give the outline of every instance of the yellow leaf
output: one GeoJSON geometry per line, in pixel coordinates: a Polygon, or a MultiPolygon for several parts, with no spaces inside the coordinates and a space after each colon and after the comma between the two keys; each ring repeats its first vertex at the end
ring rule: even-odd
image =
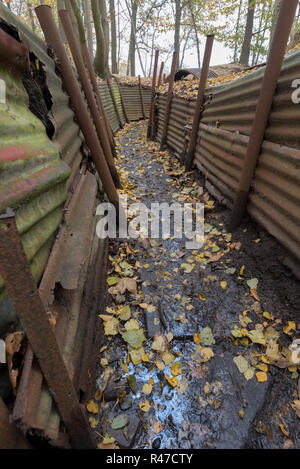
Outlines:
{"type": "Polygon", "coordinates": [[[91,427],[92,429],[93,427],[93,429],[97,427],[98,423],[98,419],[97,421],[94,417],[89,417],[89,423],[91,427]]]}
{"type": "Polygon", "coordinates": [[[143,385],[142,391],[143,393],[148,395],[151,394],[153,387],[151,384],[147,383],[143,385]]]}
{"type": "Polygon", "coordinates": [[[200,333],[195,333],[193,337],[194,341],[195,344],[198,345],[201,343],[201,338],[200,333]]]}
{"type": "Polygon", "coordinates": [[[294,321],[289,321],[287,327],[286,325],[283,329],[283,332],[288,335],[291,335],[291,331],[294,330],[294,331],[296,330],[296,326],[294,321]]]}
{"type": "Polygon", "coordinates": [[[205,301],[207,300],[207,298],[205,294],[199,293],[199,295],[198,295],[200,300],[205,301]]]}
{"type": "Polygon", "coordinates": [[[113,318],[109,321],[105,322],[104,327],[105,331],[105,335],[117,335],[118,333],[118,326],[119,322],[118,319],[114,318],[113,318]]]}
{"type": "Polygon", "coordinates": [[[151,407],[149,401],[147,400],[144,402],[140,402],[139,405],[140,409],[144,412],[145,412],[145,413],[149,411],[150,407],[151,407]]]}
{"type": "Polygon", "coordinates": [[[165,364],[157,359],[156,359],[155,363],[157,367],[160,371],[163,371],[165,368],[165,364]]]}
{"type": "Polygon", "coordinates": [[[177,387],[177,391],[178,395],[186,391],[189,385],[188,380],[184,377],[186,376],[182,376],[181,381],[179,383],[177,387]]]}
{"type": "Polygon", "coordinates": [[[240,270],[240,275],[243,275],[245,270],[245,265],[243,265],[240,270]]]}
{"type": "Polygon", "coordinates": [[[162,354],[162,360],[164,361],[165,365],[169,365],[170,364],[175,360],[175,356],[168,351],[162,354]]]}
{"type": "Polygon", "coordinates": [[[86,405],[86,407],[88,411],[88,412],[98,414],[99,410],[99,407],[97,403],[96,403],[92,400],[90,400],[86,405]]]}
{"type": "Polygon", "coordinates": [[[174,378],[169,377],[166,373],[165,377],[167,381],[172,387],[176,387],[178,385],[178,381],[177,377],[172,377],[174,378]]]}
{"type": "Polygon", "coordinates": [[[152,344],[152,348],[153,350],[162,352],[166,351],[168,342],[167,343],[167,339],[161,334],[157,336],[156,335],[155,339],[152,344]]]}
{"type": "Polygon", "coordinates": [[[262,371],[266,373],[268,372],[268,367],[265,363],[261,363],[259,364],[255,367],[262,371]]]}
{"type": "Polygon", "coordinates": [[[225,290],[227,287],[227,282],[225,281],[221,281],[220,283],[221,287],[225,290]]]}
{"type": "Polygon", "coordinates": [[[153,430],[155,434],[159,434],[162,431],[160,422],[155,422],[153,426],[153,430]]]}
{"type": "Polygon", "coordinates": [[[256,375],[258,381],[261,382],[266,382],[267,380],[267,374],[264,372],[257,372],[256,375]]]}
{"type": "Polygon", "coordinates": [[[279,424],[279,427],[284,435],[288,437],[289,435],[288,431],[286,430],[283,424],[279,424]]]}
{"type": "Polygon", "coordinates": [[[179,363],[177,362],[173,364],[171,368],[171,372],[173,376],[177,376],[182,373],[182,369],[179,363]]]}

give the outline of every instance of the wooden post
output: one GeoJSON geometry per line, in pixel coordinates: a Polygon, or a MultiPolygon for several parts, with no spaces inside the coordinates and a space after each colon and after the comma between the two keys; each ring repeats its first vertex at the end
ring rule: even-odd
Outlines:
{"type": "Polygon", "coordinates": [[[115,77],[115,80],[117,84],[119,91],[122,107],[126,122],[126,123],[130,123],[127,112],[125,102],[122,95],[121,88],[119,81],[115,77]]]}
{"type": "Polygon", "coordinates": [[[246,209],[250,189],[263,142],[264,136],[272,106],[274,96],[284,56],[298,5],[298,0],[282,0],[279,14],[266,67],[254,118],[246,154],[238,188],[235,199],[230,224],[230,230],[236,229],[240,224],[246,209]]]}
{"type": "Polygon", "coordinates": [[[161,64],[159,75],[157,88],[158,87],[159,88],[162,83],[163,75],[164,65],[165,65],[163,61],[161,64]]]}
{"type": "Polygon", "coordinates": [[[157,70],[158,66],[159,50],[156,50],[155,57],[154,67],[152,85],[152,91],[150,109],[149,121],[148,123],[147,138],[150,139],[153,133],[153,129],[154,111],[154,104],[155,100],[156,86],[157,70]]]}
{"type": "Polygon", "coordinates": [[[141,104],[143,119],[146,119],[145,106],[143,90],[142,85],[141,78],[139,74],[139,86],[140,96],[141,104]]]}
{"type": "Polygon", "coordinates": [[[106,75],[106,78],[110,93],[114,107],[115,111],[117,115],[117,117],[119,121],[120,127],[123,128],[123,124],[122,121],[118,107],[113,90],[112,85],[110,79],[108,75],[106,75]]]}
{"type": "Polygon", "coordinates": [[[172,64],[171,73],[169,77],[169,84],[166,104],[165,108],[164,121],[162,136],[161,141],[161,149],[164,149],[166,145],[167,134],[169,122],[170,115],[170,111],[172,99],[173,89],[174,79],[176,71],[178,57],[178,53],[176,50],[173,54],[173,59],[172,64]]]}
{"type": "Polygon", "coordinates": [[[197,99],[194,114],[192,128],[190,135],[189,143],[187,153],[185,159],[185,165],[188,172],[191,169],[193,162],[199,127],[205,90],[207,80],[209,71],[209,67],[211,56],[214,39],[214,34],[207,36],[204,56],[199,84],[197,99]]]}

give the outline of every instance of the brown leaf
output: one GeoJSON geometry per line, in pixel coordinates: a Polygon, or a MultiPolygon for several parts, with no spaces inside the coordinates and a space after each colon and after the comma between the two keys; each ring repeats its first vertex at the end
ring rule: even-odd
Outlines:
{"type": "Polygon", "coordinates": [[[18,380],[21,369],[23,365],[25,350],[25,332],[16,332],[7,336],[5,341],[6,349],[6,359],[8,367],[9,375],[14,394],[16,395],[18,384],[18,380]]]}

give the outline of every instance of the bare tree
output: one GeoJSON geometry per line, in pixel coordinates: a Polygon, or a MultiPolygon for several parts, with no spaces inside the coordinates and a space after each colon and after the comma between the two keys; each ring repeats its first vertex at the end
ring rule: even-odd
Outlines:
{"type": "Polygon", "coordinates": [[[83,1],[84,23],[86,32],[87,42],[88,49],[91,57],[92,59],[94,55],[93,50],[93,30],[92,26],[91,9],[91,5],[90,0],[83,0],[83,1]]]}
{"type": "Polygon", "coordinates": [[[117,52],[117,37],[116,22],[115,1],[113,0],[109,0],[110,13],[111,31],[111,53],[112,71],[113,75],[118,73],[117,52]]]}
{"type": "Polygon", "coordinates": [[[175,0],[175,21],[174,42],[174,50],[178,52],[178,56],[177,69],[179,68],[180,46],[180,29],[181,23],[182,7],[181,0],[175,0]]]}
{"type": "Polygon", "coordinates": [[[94,61],[94,67],[97,74],[103,77],[109,72],[108,62],[109,40],[109,30],[107,18],[106,4],[105,0],[91,0],[92,7],[92,11],[96,36],[96,42],[97,46],[96,53],[94,61]]]}
{"type": "Polygon", "coordinates": [[[254,19],[255,7],[255,1],[253,0],[248,0],[248,7],[246,25],[244,37],[241,54],[240,61],[241,64],[245,65],[249,65],[250,52],[251,48],[251,43],[253,32],[254,19]]]}

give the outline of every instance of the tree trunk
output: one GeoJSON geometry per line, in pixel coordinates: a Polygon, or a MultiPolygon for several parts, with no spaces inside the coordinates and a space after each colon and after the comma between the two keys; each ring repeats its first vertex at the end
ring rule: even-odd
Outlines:
{"type": "Polygon", "coordinates": [[[198,67],[201,68],[201,64],[200,49],[200,45],[196,22],[195,15],[193,10],[193,6],[191,0],[189,2],[189,7],[192,19],[195,36],[196,42],[197,55],[198,63],[198,67]]]}
{"type": "Polygon", "coordinates": [[[84,29],[80,10],[79,9],[76,0],[69,0],[66,2],[62,2],[65,3],[66,8],[69,13],[71,22],[73,27],[74,34],[77,42],[77,45],[80,50],[80,42],[86,42],[84,29]]]}
{"type": "Polygon", "coordinates": [[[96,35],[96,42],[97,46],[96,53],[94,61],[94,65],[95,71],[98,75],[104,78],[109,71],[108,66],[108,46],[109,38],[106,33],[110,31],[106,28],[107,18],[103,18],[103,14],[105,14],[106,10],[105,0],[91,0],[93,17],[96,35]]]}
{"type": "Polygon", "coordinates": [[[240,60],[240,63],[244,65],[249,65],[250,52],[251,48],[251,43],[253,31],[254,20],[255,6],[255,2],[252,0],[248,0],[248,9],[246,25],[245,33],[242,48],[240,60]]]}
{"type": "Polygon", "coordinates": [[[36,27],[35,25],[33,12],[32,9],[32,4],[29,2],[27,2],[27,7],[30,20],[32,30],[35,31],[36,27]]]}
{"type": "Polygon", "coordinates": [[[270,37],[269,49],[270,49],[274,33],[278,17],[280,9],[281,4],[281,0],[275,0],[274,6],[273,9],[272,20],[271,24],[270,37]]]}
{"type": "Polygon", "coordinates": [[[237,60],[237,56],[239,41],[239,35],[240,23],[241,13],[242,1],[244,0],[240,0],[238,12],[238,16],[236,25],[236,29],[235,34],[236,36],[235,40],[234,57],[234,62],[238,61],[237,60]]]}
{"type": "Polygon", "coordinates": [[[178,71],[179,66],[180,48],[180,31],[181,19],[182,9],[181,0],[175,0],[175,23],[174,44],[174,51],[178,51],[178,59],[176,68],[178,71]]]}
{"type": "Polygon", "coordinates": [[[90,0],[83,0],[84,20],[85,27],[87,40],[87,44],[91,59],[93,59],[94,54],[93,53],[93,35],[92,26],[91,9],[90,0]]]}
{"type": "Polygon", "coordinates": [[[138,4],[137,0],[131,0],[131,25],[130,42],[129,46],[128,63],[128,72],[130,69],[130,74],[131,76],[135,76],[136,72],[135,60],[136,50],[136,34],[137,16],[138,4]]]}
{"type": "Polygon", "coordinates": [[[111,25],[111,51],[112,73],[114,74],[118,74],[117,53],[117,38],[116,23],[115,2],[114,0],[109,0],[110,13],[111,25]]]}

